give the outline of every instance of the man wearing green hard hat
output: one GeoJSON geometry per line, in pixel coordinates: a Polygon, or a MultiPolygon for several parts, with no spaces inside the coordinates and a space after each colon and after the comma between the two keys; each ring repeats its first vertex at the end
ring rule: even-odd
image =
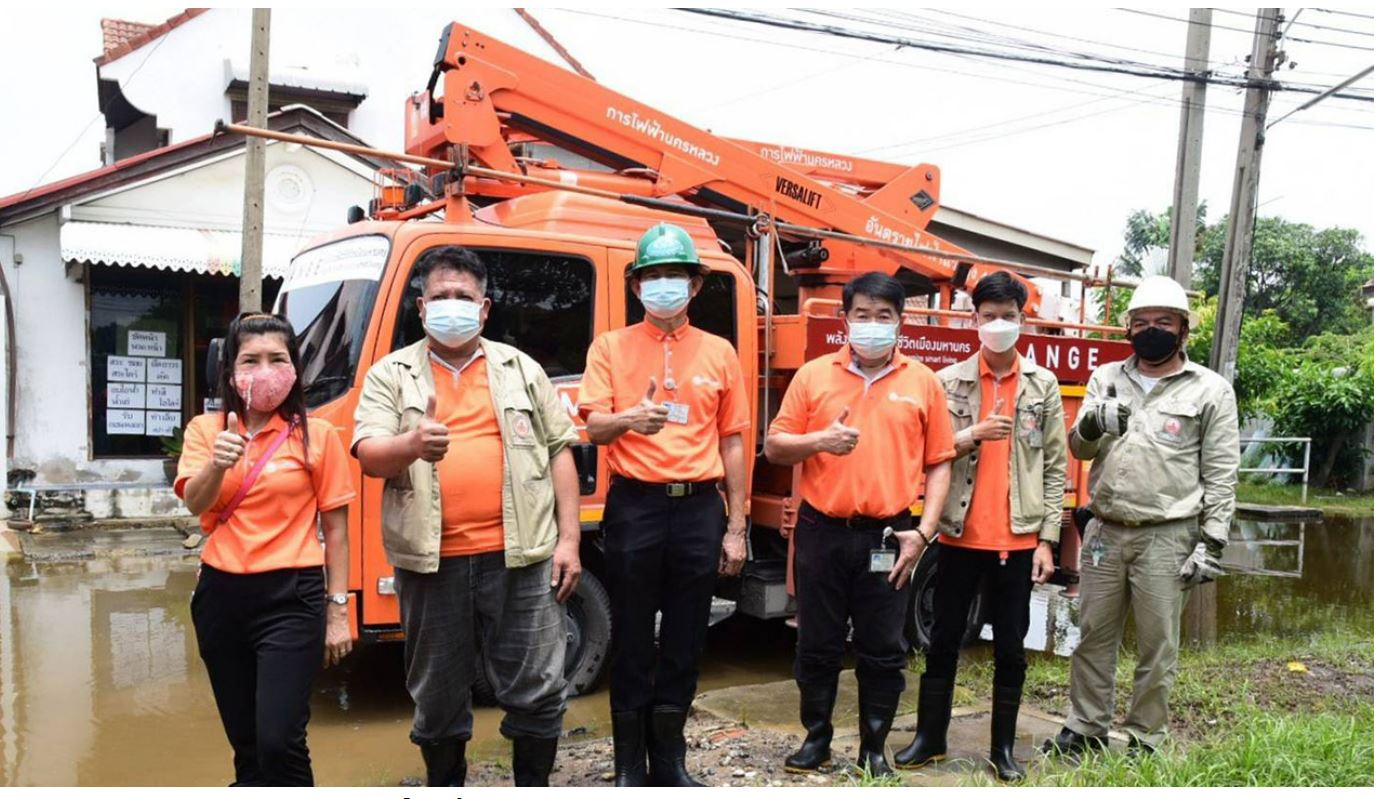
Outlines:
{"type": "Polygon", "coordinates": [[[738,357],[730,342],[690,325],[687,310],[708,273],[687,230],[671,223],[656,223],[641,237],[627,277],[646,314],[644,321],[600,334],[591,345],[577,403],[591,442],[606,446],[610,481],[603,521],[606,580],[612,605],[613,647],[610,693],[617,786],[698,786],[685,767],[684,722],[695,694],[716,577],[739,573],[746,554],[746,465],[742,433],[750,428],[750,408],[738,357]],[[654,618],[661,613],[658,648],[654,618]]]}

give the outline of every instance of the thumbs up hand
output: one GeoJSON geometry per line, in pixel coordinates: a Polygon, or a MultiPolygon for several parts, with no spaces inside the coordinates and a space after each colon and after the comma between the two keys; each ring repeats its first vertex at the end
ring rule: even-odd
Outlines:
{"type": "Polygon", "coordinates": [[[622,414],[626,429],[645,435],[653,435],[659,432],[666,424],[669,412],[665,406],[654,402],[654,397],[657,390],[657,383],[655,378],[651,376],[646,393],[636,405],[630,408],[622,414]]]}
{"type": "Polygon", "coordinates": [[[860,430],[847,426],[846,421],[850,413],[850,408],[845,407],[838,416],[825,430],[818,432],[816,445],[817,451],[840,456],[850,454],[856,447],[860,437],[860,430]]]}
{"type": "Polygon", "coordinates": [[[428,395],[426,409],[414,432],[415,438],[414,450],[416,457],[433,463],[438,462],[445,457],[449,443],[449,429],[436,419],[436,396],[432,394],[428,395]]]}
{"type": "Polygon", "coordinates": [[[986,419],[972,427],[972,438],[976,441],[998,440],[1009,437],[1012,433],[1014,424],[1013,417],[1004,414],[1005,398],[997,397],[992,410],[986,419]]]}
{"type": "Polygon", "coordinates": [[[239,434],[240,427],[236,412],[231,412],[227,414],[226,429],[217,434],[214,444],[213,453],[213,463],[216,468],[223,470],[228,469],[238,462],[244,453],[246,442],[243,436],[239,434]]]}

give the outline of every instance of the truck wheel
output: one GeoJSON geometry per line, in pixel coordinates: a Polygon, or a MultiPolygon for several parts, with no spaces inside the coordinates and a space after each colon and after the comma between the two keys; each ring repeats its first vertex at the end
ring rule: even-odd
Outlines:
{"type": "Polygon", "coordinates": [[[566,659],[565,674],[568,683],[567,696],[577,696],[592,692],[607,670],[612,632],[611,603],[607,592],[600,580],[586,569],[582,574],[579,585],[565,604],[566,659]]]}
{"type": "MultiPolygon", "coordinates": [[[[568,684],[567,696],[578,696],[591,692],[598,684],[606,669],[611,638],[611,604],[606,590],[598,579],[586,569],[582,574],[579,586],[564,606],[564,631],[566,638],[565,675],[568,684]]],[[[476,676],[471,689],[474,703],[478,706],[495,706],[497,702],[496,694],[480,659],[475,671],[476,676]]]]}
{"type": "MultiPolygon", "coordinates": [[[[910,582],[908,608],[905,619],[905,634],[907,643],[913,652],[928,652],[933,622],[933,604],[935,581],[940,544],[928,547],[922,557],[910,582]]],[[[984,620],[985,591],[983,586],[978,590],[969,612],[967,626],[961,645],[965,646],[978,639],[984,620]]]]}

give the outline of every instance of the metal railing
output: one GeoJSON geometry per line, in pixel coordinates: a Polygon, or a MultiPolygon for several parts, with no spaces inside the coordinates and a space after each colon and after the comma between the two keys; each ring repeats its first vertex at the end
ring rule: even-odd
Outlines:
{"type": "Polygon", "coordinates": [[[1302,468],[1266,467],[1238,468],[1238,473],[1301,474],[1302,478],[1301,501],[1306,504],[1308,493],[1308,482],[1310,467],[1310,454],[1313,440],[1309,437],[1259,437],[1248,439],[1242,439],[1239,443],[1243,446],[1255,443],[1300,443],[1304,444],[1302,468]]]}

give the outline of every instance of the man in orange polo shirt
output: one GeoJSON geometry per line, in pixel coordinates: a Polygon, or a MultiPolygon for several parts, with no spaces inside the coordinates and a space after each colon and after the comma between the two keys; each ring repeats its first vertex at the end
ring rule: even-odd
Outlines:
{"type": "Polygon", "coordinates": [[[629,280],[646,313],[645,321],[599,335],[591,345],[580,391],[579,410],[586,420],[590,441],[607,446],[607,462],[612,475],[604,513],[604,550],[613,621],[613,656],[610,695],[614,735],[616,785],[698,786],[685,770],[683,725],[696,689],[716,575],[738,573],[745,558],[746,469],[742,433],[750,427],[750,409],[737,354],[729,342],[689,325],[687,310],[706,273],[688,233],[674,224],[657,224],[641,238],[629,280]],[[654,618],[661,613],[658,649],[654,618]],[[718,487],[723,481],[728,513],[718,487]]]}
{"type": "Polygon", "coordinates": [[[808,735],[800,749],[785,760],[787,772],[815,770],[831,762],[832,712],[851,617],[858,683],[860,740],[857,766],[875,776],[890,773],[884,747],[905,681],[906,650],[902,631],[908,581],[926,542],[933,539],[949,484],[949,462],[955,450],[942,387],[930,368],[900,353],[896,344],[905,298],[902,283],[884,273],[872,272],[854,278],[842,290],[850,340],[840,351],[807,362],[792,379],[764,446],[767,460],[780,465],[803,464],[799,486],[802,501],[793,537],[798,636],[795,675],[800,692],[800,717],[808,735]],[[916,530],[910,510],[923,484],[925,507],[916,530]]]}
{"type": "Polygon", "coordinates": [[[919,721],[914,741],[895,756],[900,768],[916,768],[944,758],[959,649],[967,628],[969,611],[979,585],[986,584],[994,639],[995,664],[990,760],[1001,781],[1019,780],[1025,774],[1012,754],[1026,665],[1023,642],[1029,626],[1029,605],[1032,585],[1045,583],[1054,571],[1054,553],[1059,541],[1066,479],[1067,452],[1062,402],[1057,378],[1050,371],[1020,357],[1016,351],[1027,294],[1025,287],[1008,272],[996,272],[979,281],[971,294],[981,347],[977,355],[939,371],[955,436],[957,453],[952,472],[953,490],[948,494],[940,521],[941,541],[934,588],[934,622],[919,694],[919,721]]]}

